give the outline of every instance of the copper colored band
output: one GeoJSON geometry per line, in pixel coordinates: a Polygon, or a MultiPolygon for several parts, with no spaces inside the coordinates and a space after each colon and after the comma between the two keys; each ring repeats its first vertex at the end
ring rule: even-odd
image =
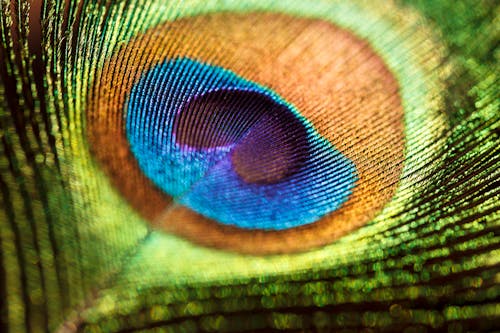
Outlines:
{"type": "Polygon", "coordinates": [[[271,13],[235,14],[231,12],[177,20],[157,26],[122,46],[102,69],[96,81],[87,112],[88,135],[92,151],[118,189],[134,208],[157,227],[205,245],[255,254],[283,253],[301,251],[327,244],[370,221],[392,197],[399,181],[404,155],[403,112],[397,81],[381,59],[366,42],[328,22],[271,13]],[[247,230],[220,224],[184,207],[172,205],[172,199],[154,186],[143,174],[129,148],[125,133],[124,118],[127,100],[132,87],[147,70],[167,59],[184,57],[228,69],[240,76],[272,89],[295,107],[315,126],[316,130],[356,165],[359,179],[348,201],[340,208],[310,225],[279,231],[247,230]]]}

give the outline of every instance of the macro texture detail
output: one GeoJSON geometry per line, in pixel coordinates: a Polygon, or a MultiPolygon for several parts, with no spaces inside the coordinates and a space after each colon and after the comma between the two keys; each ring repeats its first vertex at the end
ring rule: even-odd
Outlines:
{"type": "Polygon", "coordinates": [[[0,332],[190,332],[194,331],[419,332],[475,332],[500,330],[500,103],[499,74],[500,6],[493,1],[403,0],[342,0],[280,1],[250,0],[167,1],[159,0],[94,1],[78,0],[0,0],[0,332]]]}

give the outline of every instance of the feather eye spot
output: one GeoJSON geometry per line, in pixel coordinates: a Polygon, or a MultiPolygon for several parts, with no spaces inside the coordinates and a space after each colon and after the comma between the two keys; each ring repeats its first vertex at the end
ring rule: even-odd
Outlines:
{"type": "Polygon", "coordinates": [[[88,109],[88,134],[93,152],[117,189],[155,227],[187,238],[200,244],[255,254],[303,251],[326,244],[369,222],[392,197],[400,176],[405,146],[402,108],[397,81],[384,62],[367,43],[350,32],[322,20],[270,13],[218,13],[173,21],[159,25],[133,39],[107,62],[104,82],[97,85],[88,109]]]}

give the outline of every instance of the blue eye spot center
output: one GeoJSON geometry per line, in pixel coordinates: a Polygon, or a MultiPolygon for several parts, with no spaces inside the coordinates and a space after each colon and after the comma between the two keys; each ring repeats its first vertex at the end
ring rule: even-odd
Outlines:
{"type": "Polygon", "coordinates": [[[177,144],[186,151],[193,150],[203,151],[210,148],[225,147],[233,147],[230,153],[230,157],[236,173],[247,183],[264,184],[275,183],[298,172],[304,164],[307,158],[309,145],[307,139],[307,130],[297,117],[296,118],[287,106],[279,104],[268,96],[252,91],[223,89],[209,92],[203,95],[193,98],[181,108],[174,121],[173,132],[177,144]]]}
{"type": "Polygon", "coordinates": [[[126,105],[126,134],[132,151],[142,172],[160,189],[179,203],[219,223],[246,229],[283,230],[312,223],[341,206],[348,199],[357,180],[356,168],[353,163],[324,138],[317,131],[294,107],[273,91],[254,82],[245,79],[226,69],[186,58],[167,60],[152,68],[133,86],[126,105]]]}

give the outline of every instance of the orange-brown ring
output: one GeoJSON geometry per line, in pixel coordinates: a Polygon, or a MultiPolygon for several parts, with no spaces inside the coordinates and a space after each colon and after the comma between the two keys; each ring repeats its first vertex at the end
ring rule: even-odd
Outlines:
{"type": "Polygon", "coordinates": [[[201,244],[253,254],[283,253],[301,251],[327,244],[370,221],[393,195],[401,173],[404,156],[403,110],[400,99],[398,83],[379,56],[373,51],[368,43],[328,22],[273,13],[253,13],[249,14],[217,13],[164,23],[138,36],[120,48],[101,70],[94,85],[87,111],[88,136],[92,151],[118,189],[137,210],[155,226],[201,244]],[[169,196],[159,190],[142,173],[131,151],[125,134],[124,115],[127,99],[132,87],[146,71],[164,60],[184,57],[228,69],[240,76],[272,89],[294,106],[313,124],[320,134],[329,140],[356,165],[359,179],[348,201],[340,208],[314,223],[291,229],[277,231],[249,230],[223,225],[207,218],[185,207],[176,205],[169,196]]]}

